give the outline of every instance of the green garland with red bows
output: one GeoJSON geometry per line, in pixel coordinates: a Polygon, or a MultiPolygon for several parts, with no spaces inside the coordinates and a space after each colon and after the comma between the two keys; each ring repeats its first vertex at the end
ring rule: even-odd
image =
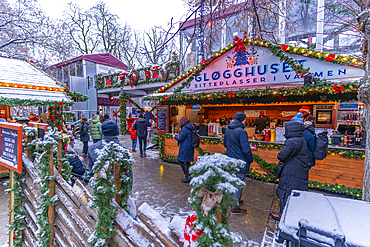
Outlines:
{"type": "Polygon", "coordinates": [[[72,92],[67,88],[64,89],[66,95],[71,98],[71,100],[75,101],[76,102],[84,102],[88,100],[89,98],[89,96],[83,94],[78,92],[72,92]]]}
{"type": "Polygon", "coordinates": [[[127,128],[126,117],[127,113],[126,106],[128,98],[128,96],[123,92],[121,92],[119,97],[120,111],[120,132],[122,135],[126,133],[127,133],[127,128]]]}
{"type": "Polygon", "coordinates": [[[195,94],[179,93],[163,96],[155,96],[143,98],[145,100],[158,100],[161,105],[194,105],[198,104],[203,105],[226,104],[242,104],[246,105],[253,104],[263,104],[295,102],[316,102],[321,101],[325,102],[334,101],[339,101],[343,102],[348,101],[357,100],[358,81],[334,84],[325,80],[321,80],[313,84],[306,86],[272,88],[268,87],[250,90],[242,88],[236,91],[229,91],[229,90],[213,92],[214,93],[204,92],[195,94]]]}
{"type": "MultiPolygon", "coordinates": [[[[313,50],[281,44],[268,42],[269,41],[264,40],[245,38],[243,40],[245,45],[246,44],[268,48],[275,56],[279,57],[281,61],[286,63],[291,66],[292,70],[303,77],[308,71],[308,69],[304,69],[302,64],[300,64],[295,60],[287,55],[286,53],[295,54],[320,60],[353,67],[359,68],[363,68],[364,64],[362,60],[352,57],[339,55],[313,50]]],[[[233,43],[215,53],[206,59],[204,59],[198,64],[194,67],[187,71],[183,74],[174,79],[169,83],[163,87],[153,93],[158,93],[163,92],[182,81],[182,85],[176,88],[173,92],[180,92],[185,86],[189,85],[194,78],[199,75],[200,72],[216,59],[235,47],[240,45],[239,42],[233,43]]]]}

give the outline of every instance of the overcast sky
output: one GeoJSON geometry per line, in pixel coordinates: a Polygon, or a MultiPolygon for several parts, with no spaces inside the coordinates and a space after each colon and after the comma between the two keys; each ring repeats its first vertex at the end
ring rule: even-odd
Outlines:
{"type": "MultiPolygon", "coordinates": [[[[178,21],[187,14],[187,8],[182,0],[105,0],[109,7],[111,12],[118,15],[122,23],[127,22],[133,28],[139,30],[147,30],[154,26],[161,26],[166,27],[167,23],[170,22],[172,17],[174,22],[178,21]]],[[[91,0],[57,0],[59,1],[51,0],[38,0],[41,8],[48,15],[52,17],[61,19],[63,11],[66,10],[68,3],[72,2],[81,6],[82,8],[87,9],[94,5],[99,1],[91,0]]]]}

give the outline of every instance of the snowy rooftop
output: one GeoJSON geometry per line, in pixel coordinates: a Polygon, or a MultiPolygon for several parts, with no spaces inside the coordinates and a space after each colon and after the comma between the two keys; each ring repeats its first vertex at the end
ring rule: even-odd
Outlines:
{"type": "MultiPolygon", "coordinates": [[[[44,73],[25,61],[5,58],[0,58],[0,83],[7,83],[20,85],[45,87],[50,88],[58,88],[62,89],[62,86],[57,85],[56,81],[44,73]]],[[[29,89],[12,87],[0,86],[0,96],[6,98],[12,98],[36,100],[45,101],[69,101],[63,91],[49,91],[45,90],[29,89]]]]}

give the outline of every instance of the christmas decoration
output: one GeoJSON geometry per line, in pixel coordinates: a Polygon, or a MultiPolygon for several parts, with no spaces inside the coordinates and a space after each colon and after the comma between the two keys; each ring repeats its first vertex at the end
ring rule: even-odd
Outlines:
{"type": "Polygon", "coordinates": [[[193,224],[196,219],[196,215],[192,215],[187,217],[185,227],[184,233],[184,237],[179,239],[179,241],[184,243],[184,247],[186,247],[190,246],[192,242],[196,242],[198,237],[200,236],[202,232],[201,230],[195,231],[193,228],[193,224]]]}
{"type": "Polygon", "coordinates": [[[289,87],[272,88],[268,87],[250,90],[242,88],[236,91],[219,91],[211,93],[207,92],[203,92],[195,94],[177,93],[164,96],[159,96],[145,97],[144,100],[166,102],[167,105],[185,105],[208,104],[209,100],[211,100],[220,104],[265,104],[285,102],[313,102],[322,101],[326,102],[333,101],[340,101],[342,102],[356,100],[357,98],[357,94],[358,82],[349,82],[334,84],[325,80],[319,80],[314,84],[310,84],[309,86],[289,87]]]}
{"type": "Polygon", "coordinates": [[[120,132],[122,135],[126,133],[127,133],[127,125],[126,118],[127,114],[126,105],[128,99],[127,95],[123,92],[121,92],[119,97],[120,103],[121,101],[120,108],[120,132]]]}
{"type": "Polygon", "coordinates": [[[192,187],[190,194],[189,203],[192,207],[196,209],[196,215],[197,219],[193,222],[193,229],[197,231],[201,230],[202,232],[198,239],[197,244],[199,246],[213,246],[217,245],[222,246],[231,246],[239,242],[241,237],[231,232],[228,226],[227,215],[230,207],[238,203],[236,199],[232,197],[232,194],[245,185],[244,182],[240,181],[235,175],[245,164],[245,162],[240,160],[234,159],[222,154],[217,153],[212,155],[199,156],[196,163],[189,168],[189,171],[193,177],[190,183],[192,187]],[[209,212],[204,215],[204,207],[202,207],[203,198],[202,196],[205,189],[213,193],[218,193],[217,190],[222,191],[222,199],[218,205],[206,208],[209,212]],[[216,216],[217,211],[221,211],[221,222],[218,222],[216,216]]]}
{"type": "Polygon", "coordinates": [[[88,240],[93,247],[106,246],[105,240],[116,235],[114,228],[114,220],[117,208],[113,205],[112,201],[115,195],[117,194],[121,195],[121,204],[124,209],[127,205],[127,196],[131,193],[130,189],[132,185],[132,181],[131,177],[132,171],[131,169],[134,162],[132,155],[127,149],[114,142],[106,143],[103,139],[103,148],[94,152],[97,154],[97,160],[94,164],[93,172],[95,173],[94,178],[91,179],[90,183],[93,188],[93,201],[91,207],[99,209],[98,219],[95,230],[88,240]],[[120,166],[119,180],[122,184],[121,189],[117,191],[112,173],[113,166],[120,166]]]}

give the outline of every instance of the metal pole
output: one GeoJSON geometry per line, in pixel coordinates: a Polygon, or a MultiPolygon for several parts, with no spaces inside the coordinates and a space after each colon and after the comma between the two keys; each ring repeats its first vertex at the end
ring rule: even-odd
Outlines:
{"type": "Polygon", "coordinates": [[[199,53],[199,60],[203,60],[205,58],[204,49],[204,27],[203,29],[204,21],[204,0],[201,0],[200,17],[199,31],[198,38],[200,44],[199,45],[200,48],[199,53]]]}

